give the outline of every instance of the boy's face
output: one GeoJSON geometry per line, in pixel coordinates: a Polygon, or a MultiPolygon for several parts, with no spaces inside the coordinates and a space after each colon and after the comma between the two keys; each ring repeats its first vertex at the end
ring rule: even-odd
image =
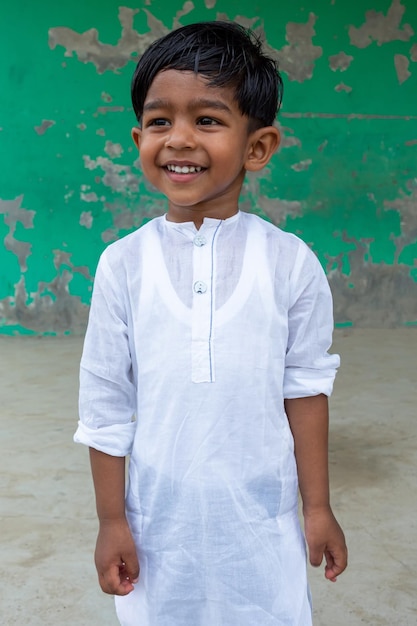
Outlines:
{"type": "Polygon", "coordinates": [[[203,77],[192,72],[166,70],[157,74],[148,92],[144,105],[141,129],[135,127],[131,134],[140,151],[141,167],[146,178],[167,197],[169,202],[168,219],[178,222],[193,221],[199,226],[205,216],[225,219],[235,214],[238,208],[238,200],[246,169],[259,169],[263,166],[251,167],[256,160],[253,152],[259,153],[258,136],[272,131],[274,145],[271,154],[278,144],[278,132],[270,127],[248,134],[248,118],[240,113],[232,88],[209,87],[203,77]]]}

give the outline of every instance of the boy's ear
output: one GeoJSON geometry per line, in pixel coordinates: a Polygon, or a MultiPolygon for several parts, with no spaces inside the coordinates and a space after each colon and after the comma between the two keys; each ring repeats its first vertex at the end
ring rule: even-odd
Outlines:
{"type": "Polygon", "coordinates": [[[280,143],[280,132],[276,127],[272,126],[263,127],[253,132],[249,137],[249,147],[245,167],[246,171],[259,171],[267,164],[277,149],[280,143]]]}
{"type": "Polygon", "coordinates": [[[139,151],[140,148],[141,134],[141,128],[137,127],[133,127],[131,131],[131,135],[134,142],[139,151]]]}

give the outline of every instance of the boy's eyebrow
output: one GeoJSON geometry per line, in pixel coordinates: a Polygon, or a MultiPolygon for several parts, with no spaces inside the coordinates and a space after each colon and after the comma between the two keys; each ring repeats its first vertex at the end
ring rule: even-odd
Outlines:
{"type": "Polygon", "coordinates": [[[161,98],[159,98],[150,101],[143,105],[143,111],[150,111],[162,108],[167,108],[169,105],[169,101],[161,98]]]}
{"type": "Polygon", "coordinates": [[[198,107],[207,108],[211,108],[225,111],[230,112],[231,110],[229,106],[224,102],[222,100],[205,98],[195,98],[190,101],[190,108],[200,108],[198,107]]]}
{"type": "MultiPolygon", "coordinates": [[[[195,98],[190,100],[188,108],[192,109],[203,108],[210,108],[220,110],[227,112],[231,112],[230,107],[226,103],[221,100],[204,98],[195,98]]],[[[150,111],[162,108],[170,108],[171,104],[169,100],[161,98],[157,98],[146,103],[143,108],[143,111],[150,111]]]]}

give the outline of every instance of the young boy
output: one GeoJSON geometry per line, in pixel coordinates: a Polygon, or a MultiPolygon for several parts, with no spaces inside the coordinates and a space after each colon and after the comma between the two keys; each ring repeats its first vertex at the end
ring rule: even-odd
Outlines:
{"type": "Polygon", "coordinates": [[[297,486],[302,495],[305,532],[312,565],[326,561],[325,576],[332,581],[345,569],[347,557],[344,536],[330,508],[327,457],[328,403],[339,358],[328,354],[332,332],[332,303],[326,278],[314,254],[300,240],[253,215],[240,212],[237,203],[246,171],[257,172],[267,164],[279,144],[279,131],[273,126],[283,87],[274,62],[263,54],[256,38],[234,23],[210,22],[182,27],[155,42],[140,59],[132,83],[132,98],[139,125],[132,130],[145,177],[168,198],[168,212],[107,248],[99,261],[81,366],[80,423],[74,440],[89,445],[99,524],[95,560],[102,590],[115,595],[118,617],[123,626],[308,626],[311,621],[304,540],[297,515],[297,486]],[[129,483],[125,501],[125,457],[130,454],[129,483]]]}

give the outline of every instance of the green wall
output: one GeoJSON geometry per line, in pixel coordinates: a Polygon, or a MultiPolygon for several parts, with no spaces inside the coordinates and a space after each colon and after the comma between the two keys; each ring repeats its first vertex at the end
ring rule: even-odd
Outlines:
{"type": "Polygon", "coordinates": [[[253,211],[301,237],[312,246],[328,273],[335,299],[335,316],[338,326],[399,326],[417,324],[417,3],[413,0],[295,0],[288,2],[242,0],[150,1],[125,2],[122,7],[113,0],[23,2],[16,0],[0,8],[1,83],[0,110],[0,334],[55,334],[84,332],[97,258],[105,246],[165,210],[164,200],[150,189],[142,176],[129,130],[135,122],[129,99],[129,86],[135,60],[153,39],[180,25],[206,19],[234,19],[263,33],[270,53],[279,59],[285,83],[284,103],[278,120],[284,139],[268,170],[247,179],[242,195],[242,209],[253,211]]]}

